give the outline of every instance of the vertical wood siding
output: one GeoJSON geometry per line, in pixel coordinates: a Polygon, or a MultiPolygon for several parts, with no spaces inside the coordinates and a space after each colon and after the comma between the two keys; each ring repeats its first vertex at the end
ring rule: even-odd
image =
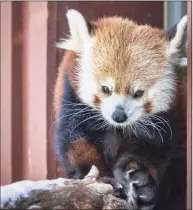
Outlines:
{"type": "Polygon", "coordinates": [[[23,55],[23,69],[22,74],[23,80],[22,82],[23,86],[22,90],[23,90],[23,137],[23,176],[25,180],[30,178],[34,180],[43,179],[47,177],[47,106],[47,21],[48,15],[47,6],[47,2],[26,2],[22,4],[23,8],[23,55]]]}
{"type": "Polygon", "coordinates": [[[11,86],[12,80],[12,71],[11,62],[12,58],[11,51],[11,44],[12,22],[12,6],[10,2],[5,2],[7,3],[1,3],[1,60],[1,78],[0,76],[1,82],[1,143],[1,157],[0,155],[1,161],[1,184],[7,184],[11,182],[12,182],[12,162],[11,157],[12,151],[11,147],[12,143],[11,136],[11,128],[12,130],[11,122],[12,112],[11,114],[12,94],[11,86]]]}

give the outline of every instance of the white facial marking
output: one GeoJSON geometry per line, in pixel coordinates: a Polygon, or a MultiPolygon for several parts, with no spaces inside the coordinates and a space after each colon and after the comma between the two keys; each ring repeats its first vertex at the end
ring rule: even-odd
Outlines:
{"type": "Polygon", "coordinates": [[[101,107],[101,111],[105,119],[111,124],[115,125],[124,126],[132,124],[134,122],[142,115],[143,111],[143,107],[141,103],[139,102],[138,102],[130,96],[123,96],[112,93],[112,95],[108,97],[103,99],[102,102],[101,107]],[[112,115],[115,110],[117,106],[119,106],[123,107],[123,108],[126,113],[128,118],[125,122],[121,123],[117,123],[112,119],[112,115]]]}
{"type": "Polygon", "coordinates": [[[106,77],[108,78],[104,78],[104,79],[99,81],[100,85],[102,86],[106,86],[110,89],[113,89],[114,87],[114,80],[110,77],[106,77]]]}
{"type": "Polygon", "coordinates": [[[149,91],[149,99],[151,100],[152,104],[152,109],[153,113],[168,111],[170,108],[173,101],[175,95],[176,87],[175,74],[171,71],[167,71],[162,77],[149,91]]]}

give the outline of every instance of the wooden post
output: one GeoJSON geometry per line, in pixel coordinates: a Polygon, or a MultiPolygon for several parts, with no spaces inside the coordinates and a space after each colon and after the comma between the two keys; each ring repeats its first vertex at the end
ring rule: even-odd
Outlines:
{"type": "Polygon", "coordinates": [[[1,94],[0,92],[1,100],[1,142],[0,140],[1,148],[1,185],[9,184],[12,180],[12,161],[11,157],[12,137],[11,133],[12,127],[12,113],[11,109],[12,99],[12,90],[11,86],[12,80],[12,55],[11,51],[12,47],[12,39],[11,35],[12,31],[12,2],[1,2],[1,19],[0,23],[1,29],[1,75],[0,79],[1,83],[1,94]]]}
{"type": "Polygon", "coordinates": [[[47,7],[47,2],[24,2],[23,12],[24,28],[23,40],[24,44],[23,63],[23,169],[23,179],[30,179],[34,180],[45,179],[47,178],[47,109],[47,20],[48,16],[47,7]]]}

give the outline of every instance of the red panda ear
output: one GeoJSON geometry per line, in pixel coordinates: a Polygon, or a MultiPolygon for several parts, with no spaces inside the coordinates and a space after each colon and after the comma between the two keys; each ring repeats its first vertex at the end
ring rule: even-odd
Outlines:
{"type": "Polygon", "coordinates": [[[168,41],[171,41],[172,38],[174,38],[176,31],[177,24],[175,24],[175,25],[169,28],[164,30],[163,33],[164,35],[168,41]]]}
{"type": "Polygon", "coordinates": [[[87,21],[87,25],[90,36],[93,36],[95,32],[95,30],[96,30],[98,26],[96,22],[87,21]]]}
{"type": "Polygon", "coordinates": [[[185,66],[187,65],[187,61],[185,61],[187,56],[187,15],[185,15],[177,24],[170,28],[164,31],[164,35],[165,35],[168,41],[168,52],[167,50],[168,55],[175,63],[176,64],[181,66],[185,66]]]}
{"type": "Polygon", "coordinates": [[[90,32],[92,28],[90,23],[87,22],[81,13],[73,9],[69,9],[66,14],[68,22],[70,34],[69,38],[67,39],[62,40],[57,46],[60,48],[73,51],[77,53],[80,53],[84,46],[84,45],[90,41],[91,41],[91,34],[90,32]]]}
{"type": "Polygon", "coordinates": [[[89,34],[91,35],[94,28],[94,26],[91,22],[87,21],[86,24],[87,22],[87,26],[89,34]]]}

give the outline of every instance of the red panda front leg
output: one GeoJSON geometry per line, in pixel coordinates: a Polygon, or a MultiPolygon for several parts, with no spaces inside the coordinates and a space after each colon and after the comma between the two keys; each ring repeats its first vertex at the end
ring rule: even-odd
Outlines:
{"type": "MultiPolygon", "coordinates": [[[[162,174],[158,174],[158,169],[154,167],[150,166],[144,166],[140,161],[136,161],[136,157],[131,155],[126,154],[128,155],[124,155],[119,159],[114,168],[114,175],[116,179],[122,186],[125,192],[127,199],[128,202],[131,207],[131,209],[146,209],[150,210],[153,209],[158,201],[159,188],[160,184],[160,175],[162,174]]],[[[163,172],[164,170],[164,166],[161,171],[163,172]]]]}
{"type": "Polygon", "coordinates": [[[71,178],[78,179],[82,179],[89,171],[92,165],[95,165],[100,170],[100,174],[103,173],[102,165],[100,161],[100,155],[97,151],[95,147],[86,140],[88,139],[80,138],[70,143],[68,151],[65,156],[66,156],[67,162],[67,166],[66,164],[65,170],[67,170],[68,176],[71,178]]]}

